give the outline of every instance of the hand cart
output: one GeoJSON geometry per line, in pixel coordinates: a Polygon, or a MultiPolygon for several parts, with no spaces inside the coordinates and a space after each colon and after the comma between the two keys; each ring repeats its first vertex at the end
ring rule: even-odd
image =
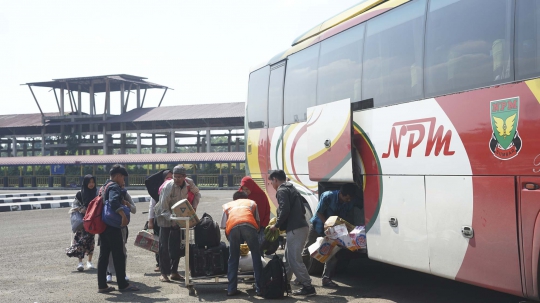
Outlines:
{"type": "MultiPolygon", "coordinates": [[[[179,217],[171,216],[170,219],[172,221],[184,221],[186,228],[180,228],[185,231],[185,286],[188,290],[190,296],[195,296],[195,291],[194,286],[199,285],[219,285],[228,284],[228,280],[226,274],[214,276],[206,276],[191,278],[189,266],[189,247],[192,240],[190,235],[192,228],[187,227],[191,218],[189,217],[179,217]],[[203,280],[207,280],[208,279],[215,279],[212,281],[200,281],[203,280]],[[197,280],[201,282],[194,282],[191,280],[197,280]],[[220,281],[220,278],[224,278],[225,280],[220,281]]],[[[251,273],[239,273],[238,278],[239,282],[241,281],[245,283],[252,283],[252,287],[255,289],[254,279],[254,275],[251,271],[251,273]]]]}

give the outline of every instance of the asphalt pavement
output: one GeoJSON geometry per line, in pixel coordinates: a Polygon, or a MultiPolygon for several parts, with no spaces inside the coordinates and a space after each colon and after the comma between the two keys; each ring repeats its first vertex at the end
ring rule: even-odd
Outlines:
{"type": "MultiPolygon", "coordinates": [[[[139,287],[141,291],[130,293],[121,293],[117,291],[106,294],[97,293],[97,270],[87,270],[80,272],[76,271],[77,259],[66,257],[65,250],[70,244],[72,236],[68,209],[50,209],[0,213],[0,302],[186,302],[261,302],[265,299],[256,296],[249,284],[239,284],[240,295],[232,298],[226,297],[226,285],[206,285],[196,286],[196,296],[190,296],[181,282],[165,283],[159,282],[159,274],[154,272],[155,263],[154,254],[133,245],[137,231],[142,229],[147,219],[148,203],[137,203],[137,214],[131,216],[130,231],[127,246],[128,255],[127,266],[127,274],[134,285],[139,287]]],[[[480,302],[499,303],[519,303],[525,299],[417,272],[365,259],[352,261],[343,272],[336,275],[335,280],[341,287],[337,289],[321,288],[321,277],[312,277],[318,296],[306,298],[287,297],[286,302],[344,302],[381,303],[391,302],[408,303],[476,303],[480,302]]],[[[199,216],[206,211],[216,220],[221,218],[221,205],[231,200],[233,191],[219,190],[202,191],[202,199],[198,210],[199,216]]],[[[96,245],[93,262],[96,267],[100,248],[96,245]]],[[[72,191],[55,192],[51,194],[72,194],[72,191]]],[[[131,191],[135,195],[144,194],[144,191],[131,191]]],[[[184,263],[182,257],[180,269],[183,275],[184,263]]],[[[116,287],[115,283],[109,284],[116,287]]]]}

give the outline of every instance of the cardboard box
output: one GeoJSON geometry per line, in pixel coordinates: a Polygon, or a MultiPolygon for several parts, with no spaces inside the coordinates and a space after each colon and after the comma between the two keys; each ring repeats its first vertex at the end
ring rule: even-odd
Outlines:
{"type": "Polygon", "coordinates": [[[343,219],[337,216],[330,216],[326,221],[324,225],[324,227],[325,231],[328,227],[332,227],[338,225],[345,224],[345,227],[346,225],[348,231],[350,232],[356,227],[343,219]]]}
{"type": "MultiPolygon", "coordinates": [[[[195,211],[187,199],[182,199],[184,200],[179,201],[172,206],[172,210],[176,217],[188,217],[190,218],[189,225],[190,228],[198,224],[200,221],[195,211]]],[[[175,221],[180,227],[185,228],[186,226],[185,221],[175,221]]]]}
{"type": "Polygon", "coordinates": [[[324,263],[336,254],[340,249],[339,247],[336,247],[336,241],[332,239],[325,237],[319,237],[314,244],[310,245],[308,249],[310,253],[311,257],[312,257],[322,263],[324,263]]]}
{"type": "Polygon", "coordinates": [[[159,249],[159,236],[153,234],[145,230],[143,230],[138,233],[136,237],[134,245],[155,253],[158,253],[159,249]]]}
{"type": "Polygon", "coordinates": [[[357,251],[359,249],[367,249],[366,235],[364,226],[356,226],[354,230],[350,232],[350,236],[353,242],[353,244],[357,247],[357,251]]]}
{"type": "Polygon", "coordinates": [[[341,224],[332,227],[328,227],[325,231],[325,234],[328,238],[333,239],[337,239],[340,237],[345,235],[349,235],[349,232],[346,227],[345,224],[341,224]]]}

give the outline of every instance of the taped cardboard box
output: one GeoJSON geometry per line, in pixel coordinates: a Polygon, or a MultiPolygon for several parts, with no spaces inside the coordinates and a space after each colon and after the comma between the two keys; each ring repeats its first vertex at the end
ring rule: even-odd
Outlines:
{"type": "Polygon", "coordinates": [[[330,216],[326,221],[324,225],[324,229],[326,230],[327,228],[332,227],[338,225],[345,224],[346,228],[347,228],[348,232],[350,232],[356,227],[343,219],[337,216],[330,216]]]}
{"type": "Polygon", "coordinates": [[[345,224],[342,224],[326,228],[325,233],[326,236],[331,239],[336,239],[340,237],[345,235],[349,235],[349,232],[346,227],[345,224]]]}
{"type": "MultiPolygon", "coordinates": [[[[190,218],[189,222],[189,226],[190,228],[198,224],[200,221],[195,211],[187,199],[184,199],[174,204],[171,208],[176,217],[188,217],[190,218]]],[[[180,227],[185,228],[186,226],[185,221],[175,221],[180,227]]]]}
{"type": "Polygon", "coordinates": [[[332,239],[325,237],[319,237],[308,249],[310,253],[311,257],[322,263],[324,263],[336,254],[340,249],[340,248],[336,246],[336,241],[332,239]]]}
{"type": "Polygon", "coordinates": [[[143,230],[138,233],[136,237],[134,245],[155,253],[158,253],[159,249],[159,236],[153,234],[145,230],[143,230]]]}
{"type": "Polygon", "coordinates": [[[349,233],[351,240],[352,238],[353,244],[357,247],[357,251],[359,249],[366,249],[367,247],[366,235],[364,226],[356,226],[354,230],[349,233]]]}

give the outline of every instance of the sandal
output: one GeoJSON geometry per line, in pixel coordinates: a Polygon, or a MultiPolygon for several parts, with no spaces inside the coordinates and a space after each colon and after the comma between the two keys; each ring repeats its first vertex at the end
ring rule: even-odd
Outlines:
{"type": "Polygon", "coordinates": [[[132,285],[129,285],[129,286],[123,289],[119,289],[120,292],[134,291],[138,291],[141,290],[137,287],[132,285]]]}
{"type": "Polygon", "coordinates": [[[102,289],[98,289],[98,293],[107,293],[117,290],[113,287],[107,287],[109,288],[102,289]]]}
{"type": "Polygon", "coordinates": [[[161,281],[159,282],[163,282],[167,283],[172,282],[166,277],[161,276],[159,280],[161,281]]]}
{"type": "Polygon", "coordinates": [[[170,278],[171,280],[180,281],[184,281],[185,279],[184,277],[178,274],[174,274],[173,275],[172,274],[170,278]]]}

